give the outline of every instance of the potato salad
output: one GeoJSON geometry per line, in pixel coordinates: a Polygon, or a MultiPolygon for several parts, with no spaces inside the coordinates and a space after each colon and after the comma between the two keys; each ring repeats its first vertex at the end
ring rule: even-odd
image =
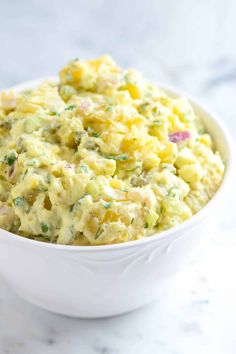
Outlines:
{"type": "Polygon", "coordinates": [[[140,73],[132,69],[120,69],[108,55],[94,60],[71,60],[60,72],[58,82],[45,81],[39,86],[23,92],[5,91],[0,94],[0,227],[16,234],[41,241],[69,245],[96,245],[117,243],[140,239],[173,227],[188,219],[202,208],[213,197],[221,182],[224,171],[224,165],[219,154],[215,149],[214,143],[186,98],[182,97],[174,98],[144,79],[140,73]]]}

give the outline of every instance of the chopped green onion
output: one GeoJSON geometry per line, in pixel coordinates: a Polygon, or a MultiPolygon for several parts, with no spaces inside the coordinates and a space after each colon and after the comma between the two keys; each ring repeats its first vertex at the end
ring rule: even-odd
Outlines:
{"type": "Polygon", "coordinates": [[[86,143],[86,149],[88,150],[92,150],[92,151],[96,149],[98,147],[96,143],[90,139],[91,140],[88,139],[86,143]]]}
{"type": "Polygon", "coordinates": [[[205,134],[206,132],[204,128],[201,128],[198,130],[198,134],[201,135],[205,134]]]}
{"type": "Polygon", "coordinates": [[[147,102],[142,104],[138,107],[143,111],[146,111],[149,107],[150,109],[150,103],[147,102]]]}
{"type": "Polygon", "coordinates": [[[69,229],[72,235],[75,233],[75,228],[73,224],[69,226],[69,229]]]}
{"type": "Polygon", "coordinates": [[[73,82],[73,77],[71,73],[67,73],[66,76],[66,80],[69,82],[73,82]]]}
{"type": "Polygon", "coordinates": [[[69,207],[69,211],[71,212],[75,210],[77,207],[77,206],[81,205],[81,201],[88,195],[90,195],[89,193],[85,193],[81,198],[77,200],[77,202],[73,204],[69,207]]]}
{"type": "Polygon", "coordinates": [[[95,235],[95,240],[97,240],[102,233],[104,231],[100,228],[102,227],[100,225],[95,235]]]}
{"type": "MultiPolygon", "coordinates": [[[[66,85],[62,85],[64,86],[61,86],[59,90],[59,94],[60,94],[64,101],[68,101],[72,96],[72,95],[76,93],[76,91],[72,86],[66,85]]],[[[72,80],[73,82],[73,77],[72,80]]]]}
{"type": "Polygon", "coordinates": [[[112,204],[112,202],[103,202],[103,204],[104,208],[108,209],[112,204]]]}
{"type": "Polygon", "coordinates": [[[153,109],[153,113],[156,115],[160,115],[161,113],[158,107],[154,107],[153,109]]]}
{"type": "Polygon", "coordinates": [[[21,196],[17,197],[13,200],[14,205],[18,207],[21,207],[25,205],[26,203],[26,201],[24,197],[19,197],[21,196]]]}
{"type": "Polygon", "coordinates": [[[60,114],[60,113],[54,110],[50,110],[49,113],[50,115],[54,115],[59,116],[60,114]]]}
{"type": "Polygon", "coordinates": [[[80,172],[84,173],[88,173],[89,171],[86,165],[81,165],[80,168],[80,172]]]}
{"type": "Polygon", "coordinates": [[[99,137],[100,135],[100,134],[96,132],[92,132],[92,136],[95,137],[99,137]]]}
{"type": "Polygon", "coordinates": [[[115,155],[117,156],[109,155],[105,157],[108,159],[113,159],[117,161],[125,161],[129,159],[129,155],[125,154],[120,154],[122,155],[115,155]]]}
{"type": "Polygon", "coordinates": [[[23,179],[24,179],[28,172],[28,168],[26,168],[25,172],[24,170],[23,179]]]}
{"type": "Polygon", "coordinates": [[[156,126],[160,126],[164,124],[163,123],[161,120],[155,120],[151,123],[156,126]]]}
{"type": "Polygon", "coordinates": [[[74,208],[74,205],[76,204],[72,204],[69,208],[69,211],[72,212],[74,208]]]}
{"type": "Polygon", "coordinates": [[[42,222],[41,225],[41,229],[43,233],[47,233],[49,229],[48,225],[47,224],[42,222]]]}
{"type": "Polygon", "coordinates": [[[113,107],[112,106],[108,106],[106,110],[106,111],[113,112],[113,107]]]}
{"type": "Polygon", "coordinates": [[[79,61],[79,58],[77,57],[69,61],[69,64],[75,62],[79,61]]]}
{"type": "Polygon", "coordinates": [[[148,216],[147,214],[146,223],[148,228],[154,228],[155,224],[156,225],[158,218],[159,217],[157,213],[152,210],[150,210],[148,216]]]}
{"type": "Polygon", "coordinates": [[[168,191],[167,196],[173,197],[173,199],[176,195],[176,193],[172,192],[178,188],[175,186],[173,187],[171,187],[168,191]]]}
{"type": "Polygon", "coordinates": [[[66,107],[65,110],[66,111],[71,111],[76,108],[76,105],[70,105],[66,107]]]}
{"type": "Polygon", "coordinates": [[[124,75],[124,79],[126,84],[135,84],[136,83],[134,79],[134,77],[132,77],[132,73],[131,75],[129,72],[124,75]]]}
{"type": "Polygon", "coordinates": [[[15,152],[11,152],[10,154],[5,156],[4,158],[4,162],[10,166],[12,166],[17,159],[17,156],[15,152]]]}
{"type": "Polygon", "coordinates": [[[87,130],[87,132],[93,136],[94,137],[99,137],[100,135],[100,134],[96,132],[90,127],[88,127],[87,130]]]}
{"type": "Polygon", "coordinates": [[[52,178],[49,174],[46,178],[46,181],[49,185],[51,182],[52,178]]]}

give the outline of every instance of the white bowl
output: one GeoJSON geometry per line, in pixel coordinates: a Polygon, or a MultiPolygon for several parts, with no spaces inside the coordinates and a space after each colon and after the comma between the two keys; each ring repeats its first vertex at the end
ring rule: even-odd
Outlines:
{"type": "MultiPolygon", "coordinates": [[[[209,227],[213,224],[217,214],[224,204],[225,195],[231,184],[231,178],[233,174],[232,161],[233,146],[230,135],[214,113],[209,111],[194,99],[183,93],[188,97],[196,112],[200,114],[207,129],[215,139],[218,148],[226,164],[226,170],[222,184],[213,199],[199,212],[188,220],[176,227],[153,236],[139,240],[120,244],[99,246],[65,246],[40,242],[21,237],[0,229],[0,274],[18,294],[30,302],[50,311],[71,316],[89,318],[110,316],[124,313],[139,308],[155,299],[159,290],[167,279],[176,272],[179,267],[186,262],[187,256],[209,236],[209,227]],[[212,224],[210,217],[214,218],[212,224]]],[[[14,87],[17,91],[34,87],[43,80],[38,80],[14,87]]],[[[184,95],[180,91],[162,86],[162,88],[173,96],[184,95]]]]}

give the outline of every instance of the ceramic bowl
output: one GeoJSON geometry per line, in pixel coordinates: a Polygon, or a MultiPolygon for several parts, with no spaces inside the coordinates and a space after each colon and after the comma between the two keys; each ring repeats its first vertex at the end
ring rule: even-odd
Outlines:
{"type": "MultiPolygon", "coordinates": [[[[44,243],[21,237],[0,229],[0,274],[12,288],[22,297],[32,303],[47,310],[70,316],[89,318],[104,317],[125,313],[143,306],[155,299],[166,281],[181,267],[185,265],[188,257],[205,240],[209,237],[211,225],[214,225],[217,215],[224,206],[227,191],[231,188],[233,169],[233,146],[231,138],[221,120],[214,114],[197,101],[184,93],[188,97],[196,112],[200,114],[207,130],[211,133],[226,164],[226,169],[222,184],[213,198],[202,210],[185,222],[167,231],[136,241],[119,244],[99,246],[68,246],[44,243]]],[[[39,84],[42,80],[38,80],[14,87],[16,91],[32,88],[39,84]]],[[[161,85],[163,89],[173,96],[184,94],[179,90],[161,85]]]]}

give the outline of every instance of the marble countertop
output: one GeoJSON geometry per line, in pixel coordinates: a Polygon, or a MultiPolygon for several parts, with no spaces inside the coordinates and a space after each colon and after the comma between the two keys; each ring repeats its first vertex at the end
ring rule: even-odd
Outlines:
{"type": "MultiPolygon", "coordinates": [[[[94,57],[104,53],[110,53],[122,66],[135,66],[153,81],[164,82],[175,85],[198,97],[215,110],[224,120],[236,139],[235,101],[236,87],[236,55],[235,36],[236,26],[234,18],[236,3],[229,0],[202,2],[183,0],[177,2],[173,0],[151,0],[143,6],[143,1],[73,0],[66,2],[59,0],[55,1],[37,0],[8,1],[0,0],[0,37],[1,43],[0,68],[0,88],[4,88],[20,82],[54,74],[68,59],[76,57],[94,57]]],[[[0,354],[136,354],[234,354],[236,345],[235,333],[236,321],[236,288],[234,278],[236,242],[236,227],[233,203],[236,197],[236,191],[232,191],[230,198],[225,204],[223,213],[216,223],[215,232],[209,245],[196,255],[189,265],[166,285],[156,302],[145,308],[127,315],[108,319],[94,320],[71,319],[45,312],[27,303],[12,292],[4,282],[0,279],[0,354]]]]}

